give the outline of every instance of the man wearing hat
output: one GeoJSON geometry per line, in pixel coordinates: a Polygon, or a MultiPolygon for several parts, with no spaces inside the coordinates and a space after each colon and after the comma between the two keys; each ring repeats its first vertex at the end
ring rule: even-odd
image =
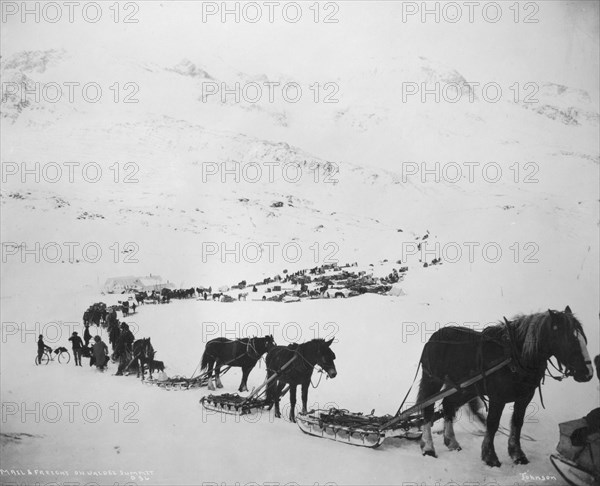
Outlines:
{"type": "Polygon", "coordinates": [[[83,343],[82,339],[79,337],[77,332],[73,332],[71,337],[68,340],[72,342],[72,348],[75,360],[75,366],[82,366],[81,362],[83,343]]]}
{"type": "Polygon", "coordinates": [[[40,334],[37,342],[38,348],[37,359],[37,363],[41,363],[41,359],[43,355],[44,351],[52,352],[52,348],[51,348],[44,343],[42,334],[40,334]]]}
{"type": "Polygon", "coordinates": [[[92,338],[89,328],[89,322],[87,322],[84,324],[85,328],[84,333],[85,347],[88,347],[89,342],[92,338]]]}

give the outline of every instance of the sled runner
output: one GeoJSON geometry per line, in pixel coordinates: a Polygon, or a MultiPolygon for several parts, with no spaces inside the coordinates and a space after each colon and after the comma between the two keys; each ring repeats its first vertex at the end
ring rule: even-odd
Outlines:
{"type": "MultiPolygon", "coordinates": [[[[197,376],[189,378],[177,375],[163,380],[149,379],[144,382],[149,385],[154,385],[166,390],[171,391],[175,390],[177,391],[203,387],[208,386],[208,371],[197,376]]],[[[227,371],[232,367],[228,366],[221,371],[221,376],[227,373],[227,371]]]]}
{"type": "Polygon", "coordinates": [[[550,460],[563,479],[573,486],[600,485],[600,432],[589,424],[586,418],[581,418],[559,424],[560,438],[556,449],[558,453],[550,455],[550,460]]]}
{"type": "MultiPolygon", "coordinates": [[[[375,448],[379,446],[386,438],[391,437],[405,438],[411,440],[417,440],[421,438],[420,427],[422,420],[419,414],[415,414],[396,426],[387,428],[383,427],[395,417],[391,415],[380,416],[368,415],[332,408],[328,410],[313,410],[306,414],[299,413],[296,418],[299,427],[304,433],[353,445],[375,448]]],[[[438,416],[441,417],[441,412],[437,412],[438,416]]]]}
{"type": "Polygon", "coordinates": [[[198,376],[194,378],[187,378],[180,376],[173,376],[175,377],[170,377],[165,380],[158,380],[154,379],[145,381],[146,384],[158,386],[158,387],[169,391],[176,390],[185,390],[202,387],[207,385],[207,378],[203,376],[198,376]]]}
{"type": "MultiPolygon", "coordinates": [[[[200,403],[205,409],[229,414],[242,415],[248,414],[273,404],[266,399],[266,389],[267,385],[278,377],[278,373],[275,373],[256,389],[247,397],[242,397],[237,394],[230,394],[210,395],[200,398],[200,403]]],[[[282,366],[279,372],[284,370],[296,359],[297,355],[295,355],[289,361],[282,366]]],[[[288,386],[282,392],[280,396],[283,396],[287,392],[288,386]]]]}
{"type": "Polygon", "coordinates": [[[572,461],[559,454],[552,454],[550,457],[550,461],[564,480],[571,486],[596,486],[600,483],[600,478],[595,478],[592,473],[584,469],[572,461]]]}
{"type": "MultiPolygon", "coordinates": [[[[486,376],[509,364],[511,358],[505,358],[486,370],[456,385],[443,390],[423,401],[394,416],[388,415],[380,417],[350,412],[333,408],[328,411],[323,410],[311,411],[305,414],[299,413],[297,417],[298,426],[303,432],[317,437],[326,438],[348,444],[373,448],[378,447],[388,437],[398,437],[416,440],[421,437],[420,427],[423,423],[421,413],[424,408],[466,388],[481,380],[486,376]]],[[[441,418],[443,414],[439,411],[434,413],[434,420],[441,418]]]]}

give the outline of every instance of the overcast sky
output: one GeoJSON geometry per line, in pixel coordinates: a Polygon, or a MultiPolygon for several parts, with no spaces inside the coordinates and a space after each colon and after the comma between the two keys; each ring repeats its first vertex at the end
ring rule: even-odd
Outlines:
{"type": "MultiPolygon", "coordinates": [[[[230,16],[228,22],[220,23],[219,15],[209,16],[207,22],[202,22],[202,2],[139,2],[138,24],[113,23],[108,17],[108,3],[104,2],[104,17],[96,24],[85,22],[77,14],[72,25],[64,18],[54,24],[29,22],[21,23],[17,14],[2,23],[2,55],[22,50],[61,48],[86,52],[93,56],[95,50],[106,48],[142,60],[152,59],[161,64],[173,65],[185,57],[208,67],[218,59],[237,69],[252,73],[283,73],[292,77],[296,75],[341,76],[349,69],[355,70],[367,61],[384,63],[394,57],[421,55],[443,62],[459,71],[470,81],[515,81],[544,80],[585,88],[596,101],[599,82],[599,1],[538,1],[537,23],[523,23],[523,18],[533,11],[521,3],[521,21],[515,24],[510,6],[514,2],[501,2],[503,16],[498,23],[485,22],[479,6],[474,8],[475,22],[468,22],[468,7],[459,1],[463,16],[457,23],[435,22],[432,16],[423,24],[418,14],[402,19],[402,1],[338,1],[337,23],[313,23],[309,6],[314,2],[302,2],[303,18],[296,24],[285,22],[277,9],[273,25],[266,20],[268,9],[263,6],[263,20],[253,24],[247,22],[235,23],[230,16]]],[[[422,2],[411,2],[418,7],[422,2]]]]}

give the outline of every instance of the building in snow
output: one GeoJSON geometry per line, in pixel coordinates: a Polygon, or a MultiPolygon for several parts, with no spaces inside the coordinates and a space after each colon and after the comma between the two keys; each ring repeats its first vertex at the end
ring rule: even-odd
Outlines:
{"type": "Polygon", "coordinates": [[[104,291],[107,293],[116,293],[150,291],[154,290],[159,291],[165,288],[176,288],[173,284],[168,281],[163,281],[162,277],[155,275],[148,275],[150,276],[136,277],[132,276],[118,277],[112,277],[107,279],[104,285],[104,291]]]}

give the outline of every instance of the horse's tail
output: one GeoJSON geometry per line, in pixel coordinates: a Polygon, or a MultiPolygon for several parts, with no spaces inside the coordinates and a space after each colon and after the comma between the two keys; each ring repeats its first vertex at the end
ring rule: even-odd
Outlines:
{"type": "Polygon", "coordinates": [[[207,345],[201,359],[201,371],[203,371],[207,370],[209,366],[212,361],[212,355],[209,354],[209,346],[207,343],[207,345]]]}

